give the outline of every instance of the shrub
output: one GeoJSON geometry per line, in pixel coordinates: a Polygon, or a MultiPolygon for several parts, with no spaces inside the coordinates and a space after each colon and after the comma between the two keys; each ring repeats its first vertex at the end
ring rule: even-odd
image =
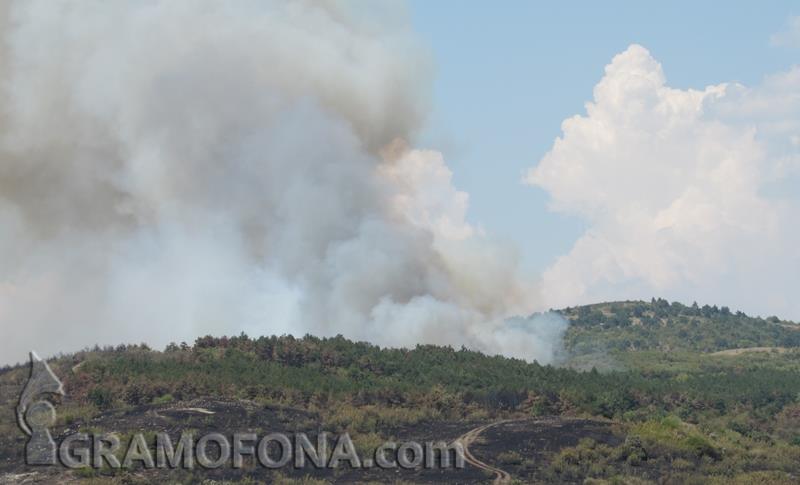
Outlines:
{"type": "Polygon", "coordinates": [[[107,409],[112,406],[113,400],[113,395],[110,389],[98,386],[93,388],[89,391],[88,396],[89,401],[93,404],[99,409],[107,409]]]}
{"type": "Polygon", "coordinates": [[[507,465],[521,465],[523,462],[523,456],[519,453],[515,451],[506,451],[508,452],[503,452],[498,455],[497,460],[501,463],[507,465]]]}

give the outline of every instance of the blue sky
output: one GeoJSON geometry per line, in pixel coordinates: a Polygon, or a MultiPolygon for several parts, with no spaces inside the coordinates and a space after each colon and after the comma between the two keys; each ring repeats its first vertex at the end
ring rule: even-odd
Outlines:
{"type": "Polygon", "coordinates": [[[470,194],[470,221],[481,225],[493,236],[512,241],[522,250],[526,269],[536,272],[543,270],[558,256],[567,252],[586,227],[581,219],[551,212],[547,207],[548,196],[542,189],[521,184],[523,171],[537,164],[561,132],[561,123],[567,117],[584,113],[584,103],[592,98],[592,90],[603,75],[603,67],[632,43],[644,45],[663,66],[670,87],[699,89],[711,84],[734,81],[750,86],[758,84],[765,75],[786,69],[795,64],[800,50],[770,45],[770,36],[786,27],[789,18],[800,11],[792,2],[746,3],[680,2],[658,3],[610,2],[561,2],[545,5],[539,2],[509,1],[500,3],[411,0],[412,25],[431,52],[436,70],[431,114],[417,144],[441,150],[454,174],[454,185],[470,194]]]}
{"type": "Polygon", "coordinates": [[[52,353],[99,343],[139,342],[147,334],[156,347],[206,334],[341,334],[386,345],[450,344],[546,361],[551,334],[534,335],[503,324],[506,318],[579,304],[654,297],[727,306],[750,313],[800,319],[800,68],[800,10],[789,3],[565,3],[410,0],[408,7],[398,2],[210,2],[105,2],[55,10],[47,0],[8,2],[12,15],[0,16],[2,134],[0,140],[0,178],[7,186],[0,201],[0,225],[5,258],[0,265],[0,328],[27,327],[0,343],[0,354],[21,360],[20,348],[52,353]],[[409,141],[408,152],[390,144],[399,137],[409,141]],[[771,38],[785,31],[781,48],[771,38]]]}

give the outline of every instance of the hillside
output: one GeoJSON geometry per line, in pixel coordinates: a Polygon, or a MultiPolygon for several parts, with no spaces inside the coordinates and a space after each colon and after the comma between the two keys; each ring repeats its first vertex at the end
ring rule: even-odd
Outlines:
{"type": "Polygon", "coordinates": [[[729,349],[753,347],[800,347],[800,325],[774,317],[766,319],[750,317],[741,312],[732,312],[728,307],[685,305],[660,299],[653,299],[650,303],[637,301],[607,303],[569,308],[559,312],[569,320],[570,325],[565,338],[565,346],[571,355],[577,355],[601,351],[621,350],[628,351],[654,350],[671,351],[711,352],[729,349]]]}
{"type": "Polygon", "coordinates": [[[469,440],[476,463],[462,470],[397,469],[389,475],[380,470],[265,470],[255,469],[173,471],[140,469],[67,471],[21,465],[25,437],[15,426],[13,409],[29,372],[24,366],[0,371],[2,418],[0,433],[0,483],[47,482],[69,478],[91,482],[150,483],[157,478],[192,484],[210,478],[243,484],[268,478],[279,483],[411,482],[416,483],[484,483],[493,476],[537,483],[584,483],[587,478],[618,483],[791,483],[800,473],[800,358],[794,323],[772,319],[759,319],[712,307],[689,307],[659,301],[612,303],[561,310],[571,323],[564,341],[571,360],[606,357],[615,364],[602,371],[540,365],[467,350],[425,345],[410,349],[387,349],[338,337],[201,337],[192,345],[174,343],[161,352],[141,345],[89,350],[51,360],[50,366],[65,384],[66,395],[57,405],[56,441],[75,430],[109,431],[128,437],[136,430],[177,434],[184,430],[286,430],[350,432],[359,451],[368,455],[384,440],[469,440]],[[754,352],[719,352],[744,347],[762,348],[754,352]]]}

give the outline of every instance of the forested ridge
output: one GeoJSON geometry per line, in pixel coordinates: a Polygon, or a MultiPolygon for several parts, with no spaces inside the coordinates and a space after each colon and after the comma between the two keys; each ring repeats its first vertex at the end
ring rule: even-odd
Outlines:
{"type": "MultiPolygon", "coordinates": [[[[563,365],[546,365],[444,346],[420,345],[410,349],[384,348],[338,336],[330,338],[279,336],[199,337],[193,344],[173,343],[160,352],[144,344],[90,349],[52,359],[51,366],[64,381],[67,395],[58,412],[61,424],[88,422],[98,413],[205,398],[243,400],[265,406],[305,410],[318,418],[324,429],[351,431],[360,446],[368,448],[404,428],[439,422],[481,422],[514,416],[571,416],[614,421],[638,445],[604,450],[601,458],[597,448],[587,443],[553,457],[549,464],[537,464],[554,479],[636,475],[645,480],[647,467],[670,467],[675,460],[684,460],[684,477],[749,477],[753,473],[796,473],[800,468],[800,356],[797,325],[777,318],[752,318],[730,309],[656,301],[646,302],[619,302],[560,310],[570,324],[564,339],[563,365]],[[589,362],[595,358],[615,363],[607,368],[570,366],[576,361],[589,362]],[[757,347],[755,352],[727,353],[718,351],[757,347]],[[592,472],[591,462],[606,463],[592,472]]],[[[0,378],[5,385],[21,384],[27,376],[23,365],[5,369],[0,378]]]]}
{"type": "Polygon", "coordinates": [[[650,303],[637,301],[608,303],[570,308],[559,311],[571,322],[565,338],[565,345],[572,355],[600,350],[649,350],[710,352],[735,348],[770,346],[791,347],[800,346],[800,325],[774,316],[766,318],[751,317],[739,311],[733,311],[726,307],[693,304],[689,306],[676,302],[671,303],[663,299],[653,299],[650,303]]]}

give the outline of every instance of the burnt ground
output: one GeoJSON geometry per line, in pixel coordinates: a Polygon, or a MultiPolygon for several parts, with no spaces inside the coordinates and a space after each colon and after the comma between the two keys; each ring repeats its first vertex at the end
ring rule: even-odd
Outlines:
{"type": "MultiPolygon", "coordinates": [[[[602,477],[625,477],[636,483],[678,484],[686,481],[686,474],[672,468],[672,457],[670,453],[653,448],[646,451],[636,437],[629,441],[624,427],[612,421],[595,419],[585,419],[557,416],[520,419],[500,423],[486,429],[469,448],[476,458],[508,473],[515,480],[522,483],[585,484],[587,478],[602,477]],[[589,467],[573,471],[559,470],[557,455],[566,448],[570,449],[570,458],[566,464],[574,464],[576,449],[583,449],[579,453],[585,453],[582,465],[589,467]],[[609,454],[597,453],[591,456],[592,450],[606,449],[609,454]],[[639,456],[637,460],[631,460],[631,455],[639,456]]],[[[702,456],[684,458],[685,462],[699,468],[702,456]]]]}
{"type": "Polygon", "coordinates": [[[500,424],[486,430],[470,449],[476,457],[508,472],[516,479],[530,483],[548,482],[553,480],[541,472],[550,462],[553,455],[564,448],[576,446],[580,440],[588,438],[600,443],[615,447],[623,443],[625,438],[624,434],[611,422],[583,419],[556,417],[544,417],[540,418],[518,420],[500,424]],[[504,459],[504,454],[515,453],[522,459],[518,464],[516,460],[504,459]]]}
{"type": "MultiPolygon", "coordinates": [[[[85,422],[77,422],[53,429],[54,441],[59,443],[67,436],[77,432],[95,434],[115,432],[125,444],[133,433],[143,433],[150,443],[155,432],[167,432],[176,444],[182,431],[190,431],[196,436],[224,430],[229,440],[234,432],[254,433],[260,438],[271,433],[306,433],[312,443],[317,443],[317,437],[322,428],[319,417],[313,413],[291,408],[258,405],[254,401],[203,399],[164,405],[144,405],[122,410],[109,411],[85,422]]],[[[206,470],[196,466],[193,471],[148,470],[138,469],[123,471],[103,470],[93,473],[86,471],[71,471],[59,466],[53,467],[30,466],[24,465],[24,448],[27,437],[18,431],[14,436],[6,436],[0,442],[0,483],[62,483],[77,482],[86,478],[99,478],[122,483],[151,483],[164,480],[194,483],[209,479],[221,481],[238,481],[248,477],[259,482],[271,482],[275,476],[274,472],[255,465],[255,461],[246,459],[243,469],[234,469],[228,464],[218,469],[206,470]]],[[[330,469],[316,470],[310,466],[299,470],[288,465],[280,469],[280,474],[287,477],[300,478],[309,476],[333,483],[383,482],[390,483],[400,481],[418,483],[484,483],[486,478],[482,471],[470,467],[442,469],[353,469],[346,466],[334,470],[330,469]]],[[[438,422],[412,427],[404,427],[383,431],[398,442],[409,440],[424,441],[451,441],[471,427],[473,423],[461,422],[438,422]]]]}
{"type": "MultiPolygon", "coordinates": [[[[104,413],[86,422],[74,422],[69,426],[53,429],[55,441],[59,443],[63,437],[79,431],[91,433],[116,432],[125,442],[132,433],[167,432],[175,442],[182,431],[192,431],[197,436],[226,429],[229,437],[234,432],[252,432],[261,437],[273,432],[293,433],[306,432],[313,443],[322,428],[319,417],[312,413],[297,409],[258,405],[254,402],[203,399],[166,405],[147,405],[104,413]]],[[[554,418],[525,419],[499,424],[484,431],[470,447],[471,452],[482,461],[501,468],[523,483],[540,482],[545,478],[542,472],[552,456],[562,448],[575,446],[581,438],[589,438],[615,447],[625,439],[610,422],[552,417],[554,418]],[[514,452],[525,458],[521,463],[508,463],[502,457],[509,452],[514,452]]],[[[219,469],[207,470],[197,467],[192,471],[149,470],[137,469],[125,471],[72,471],[59,467],[31,467],[24,465],[23,452],[26,437],[18,432],[15,437],[5,436],[0,445],[0,483],[67,483],[93,477],[120,483],[153,483],[159,481],[179,481],[183,483],[197,483],[203,480],[236,481],[249,477],[260,483],[273,481],[275,474],[246,460],[243,469],[233,469],[229,464],[219,469]]],[[[332,483],[443,483],[466,484],[491,482],[491,474],[467,464],[463,469],[353,469],[343,467],[335,470],[295,469],[290,466],[280,468],[281,475],[297,478],[309,476],[332,483]]],[[[452,441],[470,430],[488,423],[454,422],[435,422],[381,431],[397,441],[452,441]]]]}

